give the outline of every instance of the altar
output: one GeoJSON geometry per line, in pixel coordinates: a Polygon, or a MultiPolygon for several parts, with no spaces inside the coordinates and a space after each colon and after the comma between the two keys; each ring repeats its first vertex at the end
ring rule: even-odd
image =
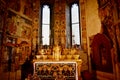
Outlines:
{"type": "Polygon", "coordinates": [[[82,59],[80,59],[80,53],[79,49],[75,48],[69,48],[71,49],[65,48],[61,48],[61,46],[57,46],[59,45],[55,46],[51,49],[47,48],[48,49],[39,49],[39,53],[36,55],[36,59],[33,60],[34,70],[34,74],[36,74],[41,78],[39,79],[46,80],[58,80],[55,78],[60,77],[58,78],[62,77],[65,78],[60,80],[79,80],[79,79],[81,76],[81,71],[82,59]]]}
{"type": "Polygon", "coordinates": [[[77,60],[79,61],[35,61],[34,64],[34,73],[35,73],[43,80],[55,80],[56,77],[60,75],[62,75],[65,79],[66,80],[79,80],[77,79],[81,76],[80,72],[81,64],[81,60],[77,60]]]}

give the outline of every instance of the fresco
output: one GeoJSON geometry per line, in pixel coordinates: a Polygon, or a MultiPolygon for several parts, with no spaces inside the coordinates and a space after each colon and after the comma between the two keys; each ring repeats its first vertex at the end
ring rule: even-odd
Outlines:
{"type": "Polygon", "coordinates": [[[4,3],[0,1],[0,33],[2,31],[4,22],[5,14],[4,15],[5,11],[5,4],[4,3]]]}
{"type": "Polygon", "coordinates": [[[7,19],[7,31],[6,31],[8,35],[17,36],[22,38],[29,39],[31,36],[31,24],[27,23],[30,22],[18,15],[13,13],[14,12],[9,11],[8,14],[9,12],[7,19]]]}
{"type": "Polygon", "coordinates": [[[20,0],[7,0],[9,4],[8,5],[10,8],[16,11],[20,11],[20,0]]]}
{"type": "MultiPolygon", "coordinates": [[[[103,35],[104,34],[109,38],[112,45],[115,50],[114,53],[117,54],[118,58],[117,59],[120,63],[120,53],[119,55],[120,51],[120,37],[119,39],[120,31],[120,25],[119,21],[116,21],[114,17],[116,16],[113,16],[117,14],[113,12],[115,11],[113,7],[114,7],[113,2],[110,0],[99,0],[99,14],[101,21],[103,31],[103,35]],[[106,1],[104,5],[101,5],[102,1],[106,1]]],[[[120,0],[115,0],[116,4],[115,6],[117,6],[117,9],[116,10],[118,14],[116,17],[116,19],[119,19],[120,17],[120,6],[119,8],[120,5],[118,4],[120,1],[120,0]]]]}
{"type": "Polygon", "coordinates": [[[117,5],[116,5],[118,13],[118,17],[120,20],[120,3],[119,5],[120,1],[120,0],[115,0],[115,1],[117,5]]]}

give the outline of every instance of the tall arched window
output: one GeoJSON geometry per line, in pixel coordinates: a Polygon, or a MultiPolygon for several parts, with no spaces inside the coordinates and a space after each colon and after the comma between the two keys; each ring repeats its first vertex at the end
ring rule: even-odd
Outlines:
{"type": "Polygon", "coordinates": [[[78,4],[74,3],[76,4],[72,4],[71,9],[71,34],[72,40],[71,38],[72,42],[72,46],[75,45],[80,45],[80,25],[79,12],[79,8],[78,4]]]}
{"type": "Polygon", "coordinates": [[[42,45],[50,45],[50,9],[48,5],[43,5],[42,9],[43,7],[42,12],[42,45]]]}

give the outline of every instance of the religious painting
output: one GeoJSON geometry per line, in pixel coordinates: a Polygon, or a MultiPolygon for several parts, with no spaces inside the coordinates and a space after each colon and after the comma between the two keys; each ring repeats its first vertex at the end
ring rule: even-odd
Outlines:
{"type": "Polygon", "coordinates": [[[4,11],[5,7],[4,4],[5,6],[4,2],[0,1],[0,33],[2,31],[3,27],[4,20],[5,14],[4,16],[5,11],[5,9],[4,11]]]}
{"type": "MultiPolygon", "coordinates": [[[[119,47],[120,48],[119,42],[120,43],[119,37],[118,37],[120,34],[119,32],[120,30],[119,26],[120,27],[119,21],[115,22],[114,21],[114,15],[113,17],[114,13],[113,12],[115,11],[111,11],[113,7],[112,3],[107,3],[105,6],[101,7],[100,7],[99,11],[99,15],[101,19],[102,26],[103,30],[103,32],[110,40],[113,46],[113,44],[115,44],[114,48],[116,48],[116,53],[118,56],[119,57],[120,57],[120,53],[119,55],[120,51],[119,47]],[[118,24],[115,23],[119,22],[118,23],[118,24]],[[114,24],[114,28],[113,26],[114,24]]],[[[116,5],[115,5],[117,13],[119,14],[117,15],[116,16],[117,21],[120,17],[120,4],[119,6],[120,0],[115,0],[116,5]]],[[[120,62],[120,58],[118,58],[119,63],[120,62]]]]}
{"type": "Polygon", "coordinates": [[[17,30],[17,25],[15,24],[18,24],[16,18],[16,14],[12,12],[8,11],[7,20],[6,21],[7,25],[6,23],[7,28],[6,26],[7,29],[6,30],[7,35],[15,35],[17,30]]]}
{"type": "Polygon", "coordinates": [[[117,51],[119,61],[120,63],[120,22],[116,27],[116,37],[117,35],[116,39],[116,43],[117,51]]]}
{"type": "Polygon", "coordinates": [[[24,25],[22,27],[21,33],[21,37],[28,39],[30,39],[31,35],[31,30],[30,26],[24,25]]]}
{"type": "Polygon", "coordinates": [[[14,58],[15,60],[14,55],[15,54],[14,51],[15,50],[14,47],[10,46],[6,46],[5,49],[5,51],[3,55],[3,60],[7,62],[6,65],[6,67],[5,65],[3,69],[6,73],[6,71],[12,71],[13,69],[13,68],[12,64],[14,63],[14,58]]]}
{"type": "Polygon", "coordinates": [[[48,78],[52,80],[54,80],[57,76],[61,75],[65,77],[66,80],[78,80],[77,77],[77,66],[76,62],[35,62],[34,65],[34,73],[38,73],[36,74],[42,79],[47,80],[48,78]]]}
{"type": "Polygon", "coordinates": [[[0,11],[0,31],[2,31],[3,27],[3,20],[4,22],[3,16],[0,11]]]}
{"type": "Polygon", "coordinates": [[[92,68],[94,70],[103,71],[104,72],[113,73],[112,59],[111,54],[111,49],[112,47],[110,42],[108,38],[108,37],[103,34],[99,34],[98,32],[98,34],[94,36],[91,46],[92,50],[91,56],[92,68]]]}
{"type": "Polygon", "coordinates": [[[0,49],[1,51],[2,43],[2,33],[0,31],[0,49]]]}
{"type": "Polygon", "coordinates": [[[27,39],[30,39],[31,35],[31,21],[30,21],[15,13],[14,11],[10,10],[8,11],[7,22],[7,31],[6,32],[8,35],[17,36],[27,39]]]}
{"type": "Polygon", "coordinates": [[[120,0],[115,0],[116,4],[116,6],[118,14],[118,18],[120,19],[120,0]]]}
{"type": "Polygon", "coordinates": [[[12,9],[16,11],[20,11],[20,0],[7,0],[7,4],[8,3],[10,4],[8,6],[12,9]]]}
{"type": "Polygon", "coordinates": [[[103,7],[105,5],[109,2],[111,1],[109,0],[98,0],[99,7],[103,7]]]}
{"type": "MultiPolygon", "coordinates": [[[[23,14],[24,14],[30,18],[34,17],[33,16],[31,12],[33,11],[33,7],[32,4],[33,4],[32,0],[27,0],[27,2],[26,0],[24,4],[26,4],[22,7],[24,8],[23,11],[24,9],[23,14]]],[[[21,6],[23,5],[22,3],[21,6]]]]}

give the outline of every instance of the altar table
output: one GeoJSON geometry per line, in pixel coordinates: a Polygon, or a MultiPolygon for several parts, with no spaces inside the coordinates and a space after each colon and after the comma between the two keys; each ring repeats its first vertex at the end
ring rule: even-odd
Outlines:
{"type": "Polygon", "coordinates": [[[55,80],[55,78],[59,75],[60,75],[64,76],[66,80],[78,80],[78,76],[79,78],[81,76],[80,72],[82,60],[78,60],[76,61],[34,61],[34,73],[38,73],[36,74],[42,79],[48,80],[52,79],[50,80],[55,80]]]}

